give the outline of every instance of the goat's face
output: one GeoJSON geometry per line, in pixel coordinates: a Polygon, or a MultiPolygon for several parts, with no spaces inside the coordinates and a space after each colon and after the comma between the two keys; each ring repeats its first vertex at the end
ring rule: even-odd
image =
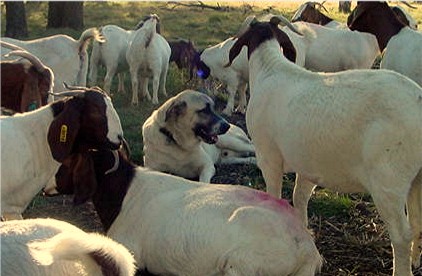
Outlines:
{"type": "Polygon", "coordinates": [[[283,50],[283,54],[286,58],[292,62],[295,62],[296,58],[296,51],[289,37],[283,31],[278,28],[278,21],[271,19],[270,22],[263,22],[255,21],[251,22],[248,28],[238,39],[235,43],[230,50],[229,55],[229,62],[226,67],[231,65],[234,59],[238,56],[241,51],[243,46],[248,46],[248,60],[251,56],[251,55],[262,43],[271,39],[276,39],[280,45],[283,50]]]}
{"type": "MultiPolygon", "coordinates": [[[[123,133],[119,117],[113,106],[110,98],[101,92],[94,90],[87,90],[87,91],[67,99],[61,102],[62,110],[51,123],[48,135],[48,140],[53,156],[57,161],[61,162],[75,152],[82,152],[91,149],[117,149],[121,144],[123,133]]],[[[60,101],[54,104],[59,105],[60,101]]]]}
{"type": "Polygon", "coordinates": [[[214,108],[214,103],[210,97],[197,91],[189,90],[185,90],[169,100],[170,102],[163,106],[166,108],[166,124],[169,128],[170,132],[176,131],[181,132],[185,132],[192,131],[194,136],[206,143],[212,144],[217,142],[218,138],[217,136],[225,133],[231,127],[222,117],[215,113],[214,108]]]}
{"type": "Polygon", "coordinates": [[[310,2],[305,2],[307,3],[302,4],[292,17],[291,22],[303,21],[318,24],[318,19],[320,12],[315,8],[315,4],[310,2]]]}

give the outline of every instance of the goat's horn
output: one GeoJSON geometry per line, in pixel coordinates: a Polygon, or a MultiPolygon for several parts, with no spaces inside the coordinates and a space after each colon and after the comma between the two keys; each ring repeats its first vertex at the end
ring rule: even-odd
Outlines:
{"type": "Polygon", "coordinates": [[[298,34],[302,36],[304,35],[293,25],[291,23],[288,19],[280,15],[277,16],[274,16],[270,19],[270,23],[275,24],[277,25],[281,23],[286,26],[293,31],[298,34]]]}
{"type": "Polygon", "coordinates": [[[85,91],[89,89],[87,87],[79,86],[72,86],[68,84],[65,82],[63,82],[63,85],[66,89],[71,90],[85,90],[85,91]]]}
{"type": "Polygon", "coordinates": [[[417,7],[410,5],[411,4],[406,1],[400,1],[400,3],[402,3],[409,7],[409,8],[416,9],[417,9],[417,7]]]}
{"type": "Polygon", "coordinates": [[[34,66],[37,70],[39,72],[44,72],[45,70],[49,70],[49,68],[44,65],[39,58],[24,50],[14,50],[5,55],[5,57],[13,56],[17,56],[22,57],[30,61],[34,66]]]}
{"type": "Polygon", "coordinates": [[[256,18],[254,15],[250,15],[252,16],[249,16],[244,20],[239,29],[239,30],[235,36],[235,37],[239,37],[244,33],[245,33],[248,28],[249,28],[250,24],[258,20],[256,18]]]}
{"type": "Polygon", "coordinates": [[[55,96],[60,97],[75,96],[82,95],[87,91],[83,90],[72,90],[70,91],[65,91],[57,93],[51,92],[48,94],[55,96]]]}
{"type": "Polygon", "coordinates": [[[324,4],[326,1],[321,2],[323,3],[315,2],[315,4],[317,4],[320,8],[324,9],[327,13],[329,13],[327,9],[325,8],[324,4]]]}
{"type": "Polygon", "coordinates": [[[113,167],[105,172],[105,176],[106,175],[113,172],[117,170],[119,166],[119,156],[117,151],[115,150],[113,151],[112,151],[115,161],[113,167]]]}
{"type": "Polygon", "coordinates": [[[6,48],[13,50],[17,50],[24,51],[26,50],[14,44],[3,41],[0,41],[0,45],[5,48],[6,48]]]}

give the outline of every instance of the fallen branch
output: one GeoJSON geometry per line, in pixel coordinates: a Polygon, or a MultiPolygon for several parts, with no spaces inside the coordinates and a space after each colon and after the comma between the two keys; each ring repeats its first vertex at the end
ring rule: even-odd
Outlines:
{"type": "Polygon", "coordinates": [[[186,3],[174,1],[170,1],[166,3],[169,5],[175,5],[171,8],[173,9],[177,7],[178,6],[192,7],[204,9],[211,9],[219,11],[228,11],[230,7],[226,6],[220,6],[219,2],[218,4],[217,2],[217,6],[213,6],[209,5],[206,4],[201,1],[197,1],[196,3],[190,3],[192,2],[186,3]]]}

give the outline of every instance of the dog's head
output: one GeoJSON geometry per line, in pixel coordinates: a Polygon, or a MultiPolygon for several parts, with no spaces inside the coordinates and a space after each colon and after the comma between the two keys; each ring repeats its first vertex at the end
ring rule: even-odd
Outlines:
{"type": "Polygon", "coordinates": [[[165,119],[166,125],[170,127],[169,131],[172,132],[175,128],[179,131],[187,132],[192,131],[195,136],[196,137],[206,143],[213,144],[217,142],[218,136],[227,132],[230,127],[228,122],[214,111],[214,101],[208,96],[199,92],[191,90],[186,90],[171,99],[166,110],[165,119]]]}

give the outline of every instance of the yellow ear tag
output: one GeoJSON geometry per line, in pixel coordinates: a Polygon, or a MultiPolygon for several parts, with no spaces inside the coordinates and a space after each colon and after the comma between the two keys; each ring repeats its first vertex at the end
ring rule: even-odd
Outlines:
{"type": "Polygon", "coordinates": [[[67,132],[68,128],[67,125],[63,125],[61,126],[60,137],[60,142],[66,142],[67,138],[67,132]]]}

